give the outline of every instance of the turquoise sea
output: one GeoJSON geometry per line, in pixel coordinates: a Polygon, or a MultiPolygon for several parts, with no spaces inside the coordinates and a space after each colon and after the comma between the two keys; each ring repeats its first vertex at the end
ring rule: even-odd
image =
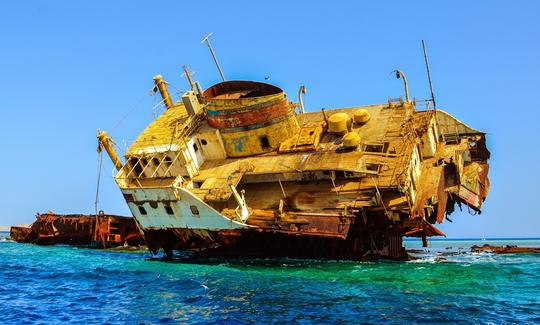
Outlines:
{"type": "MultiPolygon", "coordinates": [[[[410,262],[362,262],[278,259],[236,260],[215,259],[199,261],[177,259],[172,262],[166,262],[145,252],[104,251],[63,246],[38,246],[7,241],[3,232],[0,242],[0,323],[11,324],[57,323],[112,324],[163,323],[457,323],[471,324],[540,323],[540,255],[495,255],[487,253],[473,254],[467,248],[474,244],[514,244],[526,246],[540,246],[540,240],[432,240],[430,249],[417,254],[420,259],[410,262]]],[[[422,248],[419,241],[405,241],[408,248],[422,248]]]]}

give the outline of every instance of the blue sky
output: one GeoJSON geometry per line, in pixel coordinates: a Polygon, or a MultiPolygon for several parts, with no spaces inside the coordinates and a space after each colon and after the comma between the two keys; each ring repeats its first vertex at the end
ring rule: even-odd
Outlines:
{"type": "MultiPolygon", "coordinates": [[[[540,2],[465,1],[313,2],[272,1],[208,2],[161,1],[153,3],[140,1],[10,1],[0,4],[0,126],[3,137],[0,168],[4,173],[0,189],[2,208],[0,224],[30,223],[35,213],[50,210],[60,213],[92,213],[96,187],[97,161],[95,132],[99,127],[107,131],[120,143],[133,141],[153,118],[153,98],[148,95],[153,76],[159,73],[178,89],[187,89],[187,80],[181,76],[181,65],[188,64],[204,88],[220,80],[208,50],[199,42],[208,32],[214,32],[213,43],[227,79],[263,80],[267,76],[294,99],[299,85],[305,84],[308,90],[305,101],[307,110],[384,102],[389,97],[402,96],[402,84],[389,73],[399,67],[408,77],[411,96],[418,98],[429,97],[420,39],[426,40],[438,106],[470,125],[488,133],[488,145],[492,152],[491,175],[492,188],[482,215],[470,216],[466,212],[453,214],[453,222],[440,227],[451,237],[540,237],[540,222],[537,207],[540,178],[536,167],[540,159],[537,142],[539,129],[540,51],[540,2]]],[[[113,166],[107,158],[101,185],[100,210],[127,216],[129,212],[111,176],[113,166]]]]}

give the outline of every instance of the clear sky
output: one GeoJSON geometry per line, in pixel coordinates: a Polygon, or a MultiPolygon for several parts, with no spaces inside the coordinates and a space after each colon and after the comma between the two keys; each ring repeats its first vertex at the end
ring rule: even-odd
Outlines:
{"type": "MultiPolygon", "coordinates": [[[[36,212],[93,213],[97,174],[96,129],[101,128],[109,132],[122,147],[133,140],[153,118],[154,99],[148,95],[154,75],[159,73],[179,90],[187,89],[187,81],[181,74],[182,64],[188,64],[204,88],[221,81],[207,48],[199,43],[208,32],[214,32],[213,43],[227,79],[268,80],[284,89],[294,100],[299,86],[304,83],[308,90],[305,100],[307,111],[385,102],[387,98],[402,96],[402,83],[389,73],[399,67],[408,77],[411,95],[417,98],[429,97],[420,39],[426,40],[438,106],[470,125],[488,133],[488,145],[492,153],[490,178],[492,187],[482,215],[470,216],[466,212],[453,214],[453,222],[440,227],[451,237],[540,237],[538,151],[540,71],[540,1],[400,1],[340,2],[246,1],[240,2],[130,1],[5,1],[0,4],[0,127],[2,132],[0,224],[31,223],[36,212]]],[[[100,208],[109,213],[128,215],[129,211],[111,176],[113,165],[107,158],[101,185],[100,208]]]]}

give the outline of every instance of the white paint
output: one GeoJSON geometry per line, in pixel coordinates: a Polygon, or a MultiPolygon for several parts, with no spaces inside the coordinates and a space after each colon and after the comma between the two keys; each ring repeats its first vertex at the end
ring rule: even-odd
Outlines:
{"type": "Polygon", "coordinates": [[[168,145],[148,146],[137,149],[130,153],[130,156],[143,155],[153,154],[160,153],[164,153],[170,151],[178,151],[180,147],[176,144],[166,144],[168,145]]]}
{"type": "Polygon", "coordinates": [[[187,190],[179,187],[175,188],[161,188],[127,189],[122,190],[124,194],[131,194],[135,197],[135,202],[129,202],[128,205],[135,218],[142,229],[158,229],[181,228],[211,230],[226,230],[247,228],[248,226],[243,223],[227,218],[195,196],[187,190]],[[168,214],[165,209],[165,204],[170,204],[173,211],[172,215],[168,214]],[[146,216],[140,213],[138,206],[142,206],[147,211],[146,216]],[[153,208],[148,201],[158,202],[157,208],[153,208]],[[194,215],[191,206],[195,206],[199,213],[194,215]]]}
{"type": "Polygon", "coordinates": [[[211,160],[217,160],[226,158],[226,154],[224,145],[222,139],[220,135],[219,130],[215,130],[208,132],[202,132],[197,135],[197,139],[200,146],[206,159],[211,160]]]}

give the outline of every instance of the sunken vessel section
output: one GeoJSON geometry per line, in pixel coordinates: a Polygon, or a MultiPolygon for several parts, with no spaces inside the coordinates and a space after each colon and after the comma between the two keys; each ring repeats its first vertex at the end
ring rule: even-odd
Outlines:
{"type": "Polygon", "coordinates": [[[389,99],[380,104],[304,112],[300,90],[298,104],[291,102],[282,89],[270,84],[251,81],[223,81],[203,91],[197,83],[193,83],[186,69],[192,90],[184,93],[178,101],[173,101],[161,76],[154,77],[155,91],[161,94],[166,110],[148,125],[128,149],[123,160],[116,154],[110,137],[103,131],[98,132],[99,148],[107,151],[118,171],[115,179],[151,251],[155,253],[162,249],[170,257],[174,250],[186,250],[202,256],[234,256],[241,257],[284,256],[308,258],[369,259],[378,258],[403,259],[407,256],[402,243],[403,237],[421,237],[426,245],[428,236],[445,236],[435,225],[444,221],[457,204],[479,214],[489,189],[488,170],[489,153],[484,132],[471,128],[443,110],[433,109],[429,101],[423,101],[423,111],[417,108],[421,103],[409,99],[406,88],[406,99],[389,99]]]}

